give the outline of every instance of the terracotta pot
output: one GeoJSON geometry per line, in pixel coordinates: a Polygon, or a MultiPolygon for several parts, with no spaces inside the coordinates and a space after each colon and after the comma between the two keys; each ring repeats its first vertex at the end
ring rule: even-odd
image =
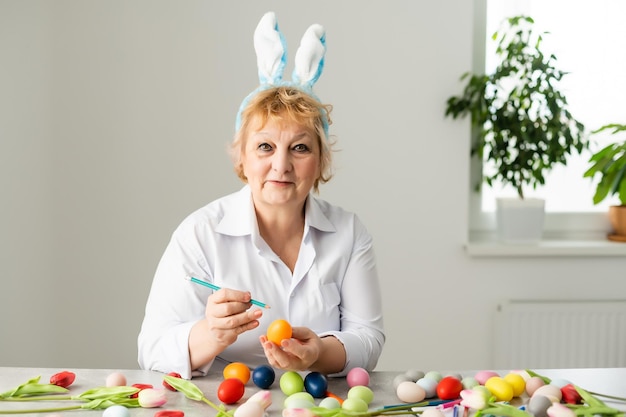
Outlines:
{"type": "Polygon", "coordinates": [[[609,219],[614,231],[614,235],[617,235],[626,238],[626,205],[621,205],[619,206],[615,205],[609,207],[608,215],[609,219]]]}

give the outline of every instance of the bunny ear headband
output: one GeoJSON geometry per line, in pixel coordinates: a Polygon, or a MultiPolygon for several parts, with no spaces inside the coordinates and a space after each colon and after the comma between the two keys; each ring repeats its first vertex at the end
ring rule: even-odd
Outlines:
{"type": "MultiPolygon", "coordinates": [[[[257,63],[260,86],[249,94],[240,105],[236,120],[236,131],[241,127],[241,113],[253,96],[263,90],[279,86],[288,86],[295,87],[307,93],[319,101],[311,89],[321,75],[324,65],[324,58],[326,50],[325,35],[325,30],[320,24],[313,24],[305,32],[295,56],[295,65],[291,81],[282,80],[287,58],[286,41],[279,29],[274,12],[267,12],[261,19],[254,33],[254,45],[257,58],[257,63]]],[[[328,137],[328,121],[322,111],[325,136],[328,137]]]]}

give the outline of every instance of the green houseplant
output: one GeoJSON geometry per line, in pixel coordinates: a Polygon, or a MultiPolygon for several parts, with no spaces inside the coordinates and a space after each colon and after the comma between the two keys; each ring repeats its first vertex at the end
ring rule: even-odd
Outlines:
{"type": "MultiPolygon", "coordinates": [[[[474,133],[471,149],[471,154],[491,163],[493,171],[485,171],[476,187],[478,190],[483,182],[490,186],[498,182],[515,189],[520,200],[525,200],[525,190],[545,184],[545,175],[557,164],[565,164],[570,154],[579,153],[588,146],[584,125],[573,117],[569,110],[566,97],[559,89],[558,83],[566,73],[556,68],[556,56],[543,54],[542,41],[544,33],[538,34],[533,30],[534,20],[526,16],[516,16],[504,20],[501,29],[491,37],[496,43],[496,52],[500,62],[492,73],[486,74],[465,73],[460,79],[466,83],[462,94],[447,99],[445,115],[455,119],[469,116],[474,133]]],[[[543,228],[543,200],[540,200],[540,214],[536,216],[541,230],[543,228]]],[[[541,231],[527,240],[540,240],[541,231]]],[[[498,228],[501,219],[498,212],[498,228]]]]}
{"type": "Polygon", "coordinates": [[[624,131],[625,135],[624,140],[610,144],[592,155],[589,161],[591,164],[590,168],[584,173],[584,177],[592,178],[600,176],[593,199],[594,204],[598,204],[610,196],[615,196],[619,199],[620,205],[611,205],[609,208],[609,219],[614,229],[614,233],[609,235],[609,239],[620,241],[626,241],[626,125],[618,124],[607,124],[592,132],[594,134],[610,130],[613,135],[624,131]]]}

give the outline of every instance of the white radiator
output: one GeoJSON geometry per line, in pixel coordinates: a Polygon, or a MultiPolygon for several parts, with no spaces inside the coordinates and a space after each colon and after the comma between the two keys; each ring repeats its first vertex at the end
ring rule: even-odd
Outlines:
{"type": "Polygon", "coordinates": [[[528,300],[512,300],[498,305],[495,319],[493,369],[585,368],[600,367],[626,367],[626,300],[562,301],[528,300]]]}

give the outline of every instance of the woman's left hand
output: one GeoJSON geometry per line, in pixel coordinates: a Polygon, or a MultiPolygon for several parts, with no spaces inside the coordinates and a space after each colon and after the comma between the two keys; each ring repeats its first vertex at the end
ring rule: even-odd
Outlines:
{"type": "Polygon", "coordinates": [[[310,369],[319,359],[323,346],[322,340],[318,335],[308,328],[304,327],[293,327],[292,332],[292,338],[283,340],[279,346],[268,340],[265,335],[260,336],[260,341],[270,366],[278,369],[302,371],[310,369]]]}

